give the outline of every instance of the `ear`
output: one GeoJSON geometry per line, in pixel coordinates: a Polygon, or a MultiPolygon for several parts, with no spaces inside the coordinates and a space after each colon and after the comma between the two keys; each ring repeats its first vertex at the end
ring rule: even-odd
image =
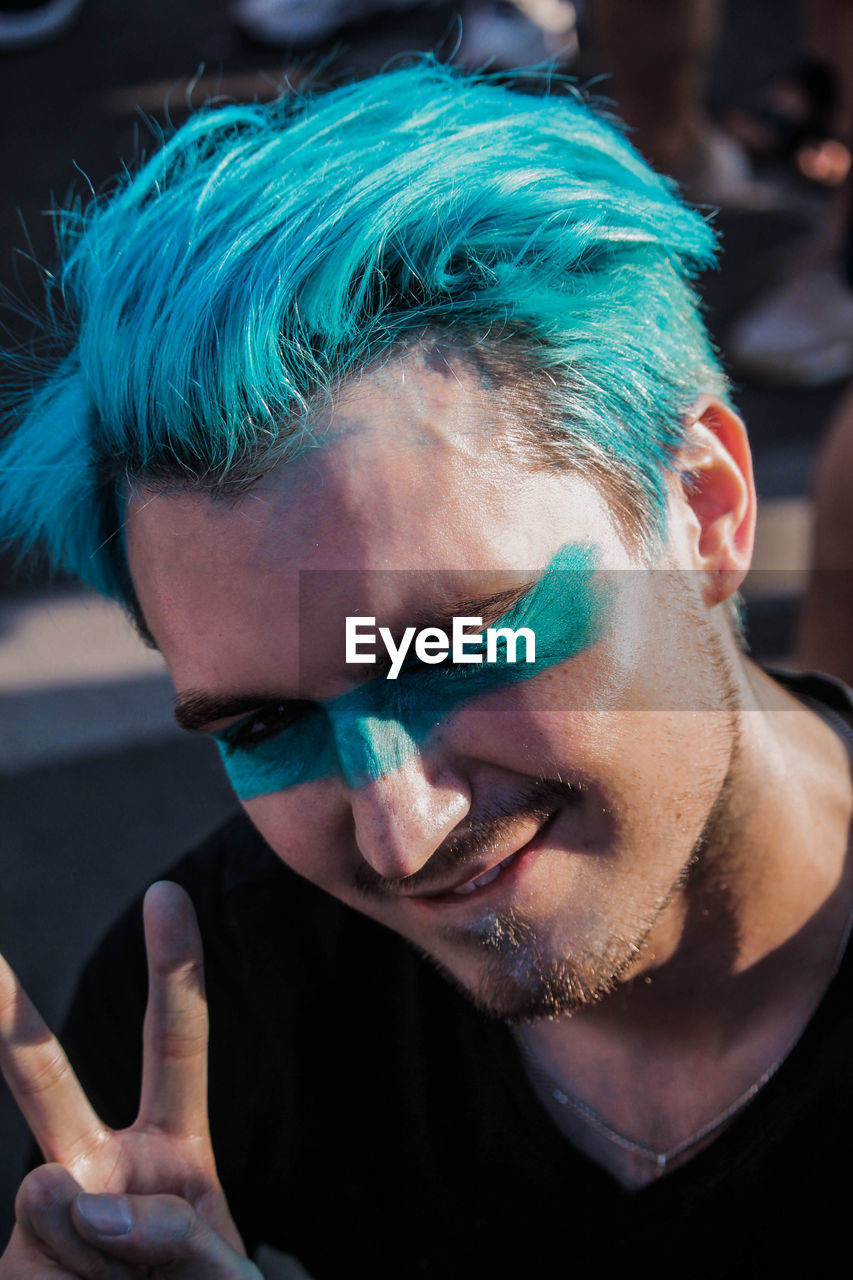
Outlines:
{"type": "Polygon", "coordinates": [[[706,576],[706,603],[710,607],[726,599],[739,588],[749,568],[753,547],[757,504],[749,445],[744,424],[733,410],[712,396],[701,396],[692,406],[685,419],[685,439],[676,459],[676,469],[685,519],[682,523],[687,541],[687,552],[691,567],[703,571],[706,576]]]}

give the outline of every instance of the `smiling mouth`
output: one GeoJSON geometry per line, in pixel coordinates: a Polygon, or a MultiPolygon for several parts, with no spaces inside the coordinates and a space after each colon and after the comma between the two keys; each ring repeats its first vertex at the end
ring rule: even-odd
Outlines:
{"type": "Polygon", "coordinates": [[[507,876],[510,870],[519,864],[528,861],[529,855],[534,855],[540,850],[561,809],[557,809],[547,816],[528,840],[493,865],[458,884],[435,891],[406,895],[407,901],[428,905],[449,903],[460,898],[467,898],[480,892],[500,879],[507,876]]]}

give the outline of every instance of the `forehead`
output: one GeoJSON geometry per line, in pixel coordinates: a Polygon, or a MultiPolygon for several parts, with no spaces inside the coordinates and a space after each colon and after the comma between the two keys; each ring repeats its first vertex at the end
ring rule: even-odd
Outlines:
{"type": "Polygon", "coordinates": [[[269,647],[271,629],[292,652],[306,570],[346,571],[318,576],[329,611],[385,614],[391,624],[404,620],[406,609],[422,608],[431,572],[528,571],[543,568],[560,545],[571,540],[596,544],[604,564],[620,568],[628,557],[602,496],[579,476],[547,469],[526,452],[521,425],[495,388],[466,363],[406,356],[350,385],[316,426],[317,446],[271,472],[236,502],[219,501],[199,492],[157,493],[140,489],[131,496],[127,516],[127,543],[131,571],[145,618],[175,675],[197,682],[222,679],[222,666],[244,666],[248,637],[261,637],[269,647]],[[377,570],[421,571],[395,576],[377,570]]]}

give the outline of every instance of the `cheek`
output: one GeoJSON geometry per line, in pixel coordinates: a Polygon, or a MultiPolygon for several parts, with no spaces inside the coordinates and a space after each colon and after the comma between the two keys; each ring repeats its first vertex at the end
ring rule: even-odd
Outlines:
{"type": "Polygon", "coordinates": [[[328,782],[316,782],[297,786],[244,801],[243,806],[250,819],[277,856],[291,869],[319,886],[335,892],[343,875],[350,876],[352,868],[358,861],[349,811],[333,793],[338,789],[328,782]]]}
{"type": "Polygon", "coordinates": [[[472,700],[449,717],[430,741],[460,759],[498,767],[512,772],[552,777],[563,769],[594,773],[596,757],[600,755],[601,709],[606,701],[599,691],[603,686],[601,644],[588,652],[519,683],[472,700]]]}
{"type": "Polygon", "coordinates": [[[515,777],[568,777],[578,773],[602,793],[623,838],[642,857],[662,840],[695,840],[728,774],[735,742],[732,714],[720,708],[720,692],[714,709],[648,707],[652,691],[635,692],[637,708],[631,708],[627,689],[620,689],[616,709],[606,707],[606,700],[580,691],[575,673],[566,671],[547,674],[525,687],[472,706],[459,714],[447,734],[446,749],[458,757],[515,777]]]}

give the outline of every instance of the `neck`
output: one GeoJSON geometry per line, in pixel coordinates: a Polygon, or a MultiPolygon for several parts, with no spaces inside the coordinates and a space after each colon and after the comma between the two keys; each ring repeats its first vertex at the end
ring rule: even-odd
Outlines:
{"type": "Polygon", "coordinates": [[[748,1005],[762,986],[776,987],[781,971],[804,971],[830,963],[837,949],[837,937],[853,906],[853,869],[848,854],[853,799],[850,747],[831,726],[750,663],[743,662],[740,680],[740,729],[737,749],[719,802],[707,825],[693,870],[654,926],[638,964],[616,994],[591,1012],[602,1018],[631,1016],[631,1009],[669,1010],[692,1022],[731,1016],[732,1000],[742,990],[750,993],[748,1005]]]}
{"type": "Polygon", "coordinates": [[[549,1072],[619,1128],[665,1149],[719,1112],[788,1051],[808,1021],[837,967],[853,906],[853,874],[848,853],[852,798],[849,749],[833,729],[750,663],[743,662],[740,679],[741,729],[737,752],[719,805],[707,828],[693,871],[658,919],[632,972],[613,994],[571,1016],[540,1022],[522,1031],[527,1048],[549,1072]]]}

